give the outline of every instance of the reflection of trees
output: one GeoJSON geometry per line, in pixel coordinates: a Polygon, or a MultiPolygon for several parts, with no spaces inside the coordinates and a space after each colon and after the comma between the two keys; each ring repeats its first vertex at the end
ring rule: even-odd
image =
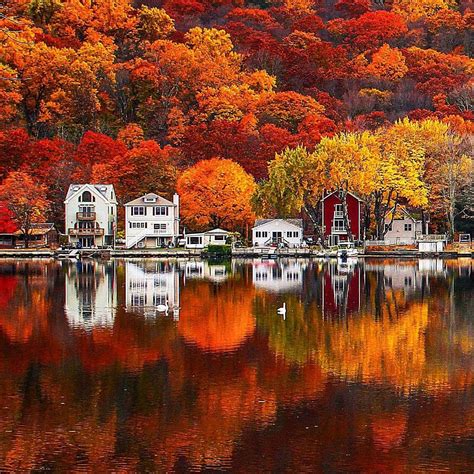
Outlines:
{"type": "Polygon", "coordinates": [[[268,336],[269,345],[275,353],[281,355],[287,360],[303,364],[314,360],[324,371],[346,379],[368,383],[386,383],[403,392],[414,390],[440,391],[448,389],[466,387],[472,380],[471,363],[465,363],[473,357],[473,323],[464,321],[457,315],[453,315],[452,300],[453,278],[432,278],[430,282],[433,298],[429,298],[423,281],[418,293],[413,291],[414,282],[408,293],[404,289],[394,285],[384,274],[380,265],[365,274],[365,293],[360,312],[344,318],[323,319],[318,307],[313,304],[302,304],[296,296],[287,296],[288,315],[285,321],[277,316],[276,311],[279,301],[269,294],[259,294],[256,298],[256,311],[259,330],[268,336]]]}
{"type": "Polygon", "coordinates": [[[253,304],[254,290],[251,285],[242,283],[237,285],[231,280],[218,285],[212,285],[206,282],[196,281],[189,284],[183,292],[181,304],[182,308],[178,329],[181,335],[188,341],[195,344],[200,348],[207,351],[226,351],[234,349],[241,345],[253,333],[255,326],[255,319],[253,313],[253,304]]]}
{"type": "MultiPolygon", "coordinates": [[[[284,296],[289,309],[286,322],[275,313],[282,296],[253,291],[247,278],[231,278],[219,286],[207,281],[188,281],[183,291],[183,317],[177,324],[167,317],[151,320],[118,309],[113,328],[69,329],[61,305],[47,280],[61,277],[55,266],[47,274],[36,273],[25,295],[22,274],[17,275],[7,314],[0,309],[0,407],[5,407],[0,418],[0,466],[14,470],[26,470],[167,471],[205,468],[271,471],[403,471],[426,467],[427,455],[435,458],[441,469],[453,466],[463,472],[472,460],[469,447],[459,444],[447,453],[446,446],[452,439],[469,440],[474,434],[474,401],[472,391],[473,322],[467,310],[472,307],[470,279],[463,279],[460,298],[456,275],[454,301],[450,297],[451,280],[430,278],[430,290],[437,298],[406,293],[384,282],[384,291],[375,298],[377,277],[370,271],[365,275],[369,285],[359,313],[323,321],[318,303],[304,294],[284,296]],[[34,325],[23,337],[9,337],[6,326],[13,330],[16,315],[20,325],[31,313],[34,325]],[[204,311],[217,297],[219,310],[204,311]],[[374,390],[373,382],[387,384],[374,390]]],[[[119,289],[125,276],[118,267],[119,289]]],[[[318,284],[308,277],[304,284],[318,284]]]]}

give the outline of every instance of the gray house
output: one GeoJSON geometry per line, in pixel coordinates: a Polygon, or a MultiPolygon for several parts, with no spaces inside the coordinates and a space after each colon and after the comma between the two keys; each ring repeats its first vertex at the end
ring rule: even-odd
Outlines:
{"type": "Polygon", "coordinates": [[[410,245],[416,243],[418,237],[428,233],[428,221],[425,221],[425,228],[423,228],[423,221],[417,218],[405,208],[402,206],[398,206],[396,210],[393,209],[388,215],[385,220],[385,237],[384,239],[387,244],[405,244],[410,245]],[[393,211],[395,214],[392,219],[393,211]]]}

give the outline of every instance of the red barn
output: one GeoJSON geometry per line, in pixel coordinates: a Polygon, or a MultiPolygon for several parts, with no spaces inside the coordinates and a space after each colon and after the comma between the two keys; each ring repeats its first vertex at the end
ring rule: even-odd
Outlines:
{"type": "MultiPolygon", "coordinates": [[[[336,245],[341,241],[348,241],[348,236],[343,217],[342,202],[336,190],[324,196],[322,202],[322,221],[323,225],[324,239],[328,241],[329,245],[336,245]]],[[[349,226],[354,240],[362,240],[361,209],[362,203],[361,199],[349,192],[346,197],[349,226]]]]}

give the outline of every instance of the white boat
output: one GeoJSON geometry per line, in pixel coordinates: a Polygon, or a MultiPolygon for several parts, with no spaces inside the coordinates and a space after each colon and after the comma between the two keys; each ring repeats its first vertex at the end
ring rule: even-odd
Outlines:
{"type": "Polygon", "coordinates": [[[345,259],[352,257],[357,257],[358,255],[358,251],[355,247],[354,243],[352,242],[340,242],[338,246],[337,255],[338,258],[345,259]]]}

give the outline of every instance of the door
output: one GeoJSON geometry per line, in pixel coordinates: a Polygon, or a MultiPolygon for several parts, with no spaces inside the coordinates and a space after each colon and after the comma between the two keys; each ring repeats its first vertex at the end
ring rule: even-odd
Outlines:
{"type": "Polygon", "coordinates": [[[273,231],[272,234],[272,239],[273,243],[280,243],[282,240],[282,232],[280,231],[273,231]]]}
{"type": "Polygon", "coordinates": [[[89,248],[94,246],[94,238],[92,237],[79,237],[79,242],[82,248],[89,248]]]}

